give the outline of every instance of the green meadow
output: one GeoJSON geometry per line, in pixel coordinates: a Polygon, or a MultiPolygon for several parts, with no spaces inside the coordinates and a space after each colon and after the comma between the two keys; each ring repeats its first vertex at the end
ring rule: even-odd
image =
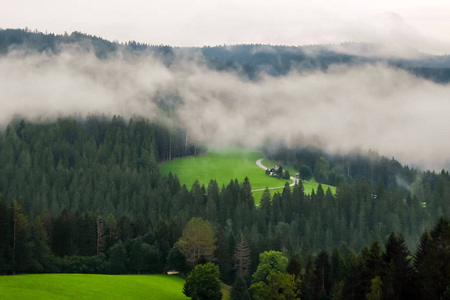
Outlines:
{"type": "MultiPolygon", "coordinates": [[[[229,184],[231,180],[238,179],[241,183],[245,177],[249,178],[252,188],[255,200],[258,204],[263,194],[263,189],[267,188],[281,187],[270,191],[272,195],[276,192],[281,192],[286,182],[292,183],[292,180],[283,180],[267,176],[264,171],[256,165],[256,161],[264,156],[260,152],[254,151],[248,151],[240,149],[222,150],[213,149],[199,156],[174,159],[173,161],[161,164],[161,170],[163,174],[176,174],[180,182],[190,188],[196,179],[201,184],[207,186],[211,179],[215,179],[220,187],[229,184]]],[[[318,183],[313,180],[303,182],[305,193],[309,194],[318,187],[318,183]]],[[[263,160],[261,163],[267,167],[273,167],[275,163],[274,161],[263,160]]],[[[329,187],[334,194],[337,188],[327,185],[323,185],[324,191],[329,187]]],[[[291,176],[295,176],[295,170],[288,168],[291,176]]]]}
{"type": "Polygon", "coordinates": [[[176,276],[160,275],[104,275],[82,274],[36,274],[30,275],[0,276],[0,299],[100,299],[153,299],[157,300],[170,299],[188,299],[182,292],[184,281],[180,278],[176,276]]]}
{"type": "MultiPolygon", "coordinates": [[[[284,186],[286,180],[266,176],[264,170],[260,168],[256,165],[256,161],[263,156],[259,152],[240,150],[210,150],[206,153],[198,156],[176,159],[170,162],[162,163],[161,168],[164,175],[169,173],[176,174],[181,184],[185,184],[189,189],[196,180],[201,184],[207,186],[211,179],[215,179],[220,187],[229,184],[231,180],[238,179],[241,183],[247,176],[253,189],[263,189],[267,187],[275,187],[284,186]]],[[[289,179],[288,183],[293,183],[289,179]]]]}

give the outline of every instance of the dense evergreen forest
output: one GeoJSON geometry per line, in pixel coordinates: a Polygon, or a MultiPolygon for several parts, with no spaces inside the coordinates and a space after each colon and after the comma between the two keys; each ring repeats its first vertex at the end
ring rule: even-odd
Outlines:
{"type": "Polygon", "coordinates": [[[179,129],[172,129],[138,118],[132,119],[91,117],[84,120],[66,118],[40,123],[16,120],[8,124],[0,138],[0,274],[13,274],[31,272],[69,272],[121,274],[128,273],[159,273],[174,269],[186,275],[196,264],[211,261],[217,264],[222,282],[248,287],[253,283],[251,291],[256,300],[265,290],[264,282],[279,275],[257,275],[263,251],[280,251],[290,264],[280,269],[283,274],[289,271],[303,299],[363,299],[372,292],[382,291],[386,299],[410,299],[411,292],[428,299],[438,299],[449,291],[449,261],[450,226],[448,220],[440,217],[449,215],[450,176],[448,172],[423,172],[375,154],[334,157],[311,149],[284,149],[270,155],[300,168],[308,167],[319,182],[338,185],[336,196],[320,187],[310,195],[305,194],[301,181],[291,189],[288,185],[273,197],[266,191],[259,206],[255,206],[249,181],[231,180],[229,184],[221,187],[213,180],[206,187],[193,182],[192,187],[180,186],[176,176],[161,176],[158,167],[160,162],[177,157],[197,154],[203,149],[187,142],[186,133],[179,129]],[[193,255],[188,246],[201,228],[209,239],[193,255]]]}
{"type": "MultiPolygon", "coordinates": [[[[250,181],[233,179],[221,187],[213,178],[206,187],[194,181],[191,186],[181,185],[175,175],[163,176],[159,171],[160,164],[175,158],[202,154],[207,147],[195,144],[185,129],[138,117],[131,118],[90,116],[84,119],[68,117],[40,122],[18,119],[3,125],[0,134],[0,275],[44,272],[126,274],[177,272],[186,279],[185,294],[195,299],[220,299],[221,293],[198,289],[198,282],[208,273],[207,282],[233,284],[232,299],[279,299],[280,293],[285,299],[450,299],[450,204],[450,175],[448,171],[423,171],[374,152],[339,155],[308,147],[289,148],[269,143],[260,149],[266,157],[298,171],[299,183],[290,188],[287,183],[282,192],[272,195],[266,189],[259,205],[255,205],[250,181]],[[302,181],[311,179],[337,187],[336,194],[320,186],[309,195],[304,192],[302,181]]],[[[45,54],[57,55],[64,51],[92,52],[100,59],[153,56],[170,68],[180,60],[189,61],[217,71],[238,74],[243,80],[257,81],[266,76],[284,76],[291,72],[325,71],[332,65],[350,66],[382,63],[441,84],[450,83],[450,57],[421,54],[414,59],[390,58],[380,55],[374,45],[352,44],[295,47],[263,45],[245,45],[187,48],[142,44],[131,41],[124,44],[77,32],[62,35],[46,34],[26,29],[0,29],[0,56],[45,54]]],[[[184,100],[177,96],[151,95],[161,114],[173,117],[172,108],[184,100]]]]}
{"type": "Polygon", "coordinates": [[[437,56],[418,53],[416,58],[407,59],[387,57],[380,53],[375,45],[347,43],[339,45],[315,45],[294,47],[290,46],[278,46],[254,44],[250,45],[241,45],[207,46],[200,48],[190,47],[184,48],[161,45],[151,45],[130,41],[126,43],[112,42],[98,37],[76,32],[62,35],[46,34],[36,31],[17,29],[0,29],[0,54],[6,54],[14,50],[36,51],[57,54],[71,46],[82,51],[92,51],[99,59],[105,59],[118,53],[133,55],[151,55],[161,60],[167,67],[181,59],[194,61],[217,71],[238,73],[242,76],[251,80],[258,80],[262,75],[277,76],[282,76],[294,71],[302,73],[318,70],[326,71],[331,65],[353,66],[360,64],[367,64],[382,63],[405,70],[417,76],[439,83],[450,83],[450,57],[446,55],[437,56]]]}

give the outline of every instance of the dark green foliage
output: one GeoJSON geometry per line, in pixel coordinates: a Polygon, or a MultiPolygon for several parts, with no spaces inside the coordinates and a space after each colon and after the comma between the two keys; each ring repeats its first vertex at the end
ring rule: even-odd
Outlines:
{"type": "Polygon", "coordinates": [[[275,251],[266,251],[260,254],[260,262],[256,271],[253,275],[253,282],[256,283],[266,280],[268,275],[272,271],[276,272],[287,273],[288,259],[284,256],[283,256],[281,252],[275,251]]]}
{"type": "Polygon", "coordinates": [[[93,214],[88,212],[80,214],[75,214],[75,223],[73,229],[78,228],[76,238],[74,241],[74,245],[78,245],[78,246],[74,253],[78,255],[85,256],[92,256],[97,254],[96,247],[96,242],[97,238],[96,231],[96,220],[93,214]]]}
{"type": "Polygon", "coordinates": [[[266,281],[262,281],[252,284],[250,288],[253,294],[253,299],[260,300],[268,300],[287,299],[291,300],[300,299],[299,297],[300,291],[298,290],[298,286],[295,280],[295,275],[287,274],[282,272],[271,270],[266,279],[266,281]]]}
{"type": "Polygon", "coordinates": [[[52,269],[52,260],[50,247],[48,245],[48,238],[47,233],[45,229],[45,225],[40,216],[37,216],[33,224],[30,229],[31,245],[31,258],[32,264],[29,269],[32,272],[41,272],[52,269]]]}
{"type": "Polygon", "coordinates": [[[139,274],[144,271],[148,271],[150,261],[149,257],[150,255],[151,249],[150,245],[146,243],[142,243],[141,239],[136,239],[131,242],[129,253],[130,260],[129,258],[129,267],[128,269],[133,271],[139,274]]]}
{"type": "Polygon", "coordinates": [[[125,263],[127,259],[127,252],[124,246],[123,245],[122,241],[120,241],[114,245],[109,249],[108,254],[109,259],[108,262],[107,268],[107,272],[111,274],[122,274],[127,273],[127,268],[125,263]]]}
{"type": "Polygon", "coordinates": [[[431,232],[425,231],[423,234],[416,253],[414,264],[418,272],[422,295],[428,299],[448,299],[446,297],[450,283],[450,253],[448,250],[450,247],[450,222],[445,218],[440,218],[438,222],[431,232]]]}
{"type": "Polygon", "coordinates": [[[24,214],[23,209],[21,204],[15,201],[14,201],[11,208],[12,234],[12,250],[11,269],[13,274],[19,273],[30,268],[33,263],[31,257],[31,253],[30,234],[28,220],[26,215],[24,214]]]}
{"type": "Polygon", "coordinates": [[[246,282],[242,276],[237,276],[235,281],[232,287],[230,295],[232,300],[249,300],[251,299],[249,291],[246,282]]]}
{"type": "Polygon", "coordinates": [[[177,244],[175,244],[173,248],[170,251],[167,258],[167,265],[168,269],[173,269],[181,273],[186,273],[188,269],[186,258],[182,253],[179,248],[177,244]]]}
{"type": "Polygon", "coordinates": [[[347,270],[346,269],[345,261],[340,252],[339,249],[335,248],[332,253],[330,261],[330,274],[329,278],[332,283],[339,282],[344,279],[347,270]]]}
{"type": "Polygon", "coordinates": [[[380,276],[376,276],[375,278],[371,280],[371,282],[370,293],[367,293],[366,295],[366,299],[369,300],[379,300],[383,299],[383,283],[380,276]]]}
{"type": "Polygon", "coordinates": [[[217,258],[217,262],[221,276],[221,280],[226,284],[230,285],[233,283],[234,277],[235,272],[233,262],[233,252],[235,244],[233,234],[224,230],[220,230],[217,234],[217,248],[215,253],[217,258]]]}
{"type": "MultiPolygon", "coordinates": [[[[446,296],[448,283],[447,260],[447,223],[443,218],[432,232],[424,235],[418,247],[413,268],[407,246],[414,247],[420,230],[442,213],[448,214],[449,173],[421,172],[400,166],[396,161],[374,156],[371,161],[361,157],[335,159],[321,155],[301,160],[309,164],[325,158],[329,165],[328,181],[333,173],[346,175],[335,196],[321,185],[310,195],[306,195],[301,181],[292,188],[286,185],[282,192],[273,196],[266,190],[259,206],[255,207],[250,180],[231,180],[229,184],[221,187],[213,180],[205,187],[195,182],[191,190],[181,185],[175,176],[161,177],[158,170],[159,161],[184,155],[184,139],[177,140],[176,134],[171,135],[169,148],[168,130],[146,121],[133,119],[128,122],[117,116],[110,120],[92,117],[84,121],[62,119],[43,124],[17,120],[9,124],[0,138],[0,192],[7,196],[0,202],[0,273],[34,272],[158,273],[173,269],[185,274],[188,270],[185,257],[175,245],[189,220],[200,217],[210,224],[210,252],[195,259],[200,263],[215,257],[223,283],[235,283],[237,273],[258,276],[259,254],[269,250],[303,254],[300,258],[290,257],[289,272],[294,278],[296,288],[302,286],[302,299],[332,298],[341,299],[360,299],[382,287],[386,297],[410,297],[413,293],[434,299],[446,296]],[[98,218],[104,221],[105,255],[97,255],[98,218]],[[246,241],[244,262],[249,257],[250,264],[246,270],[235,257],[235,250],[242,240],[246,241]],[[14,248],[13,199],[24,206],[16,211],[16,221],[26,230],[16,232],[17,241],[14,248]],[[384,241],[392,230],[406,238],[390,238],[385,252],[376,240],[384,241]],[[411,185],[411,193],[397,186],[394,179],[402,177],[411,185]],[[300,272],[300,260],[306,265],[300,272]],[[372,282],[377,276],[381,276],[374,286],[372,282]],[[308,259],[310,252],[319,254],[308,259]]],[[[266,280],[270,270],[263,275],[266,280]]]]}
{"type": "Polygon", "coordinates": [[[10,210],[0,194],[0,274],[6,274],[11,272],[12,262],[12,243],[11,245],[13,231],[12,228],[12,224],[10,210]]]}
{"type": "MultiPolygon", "coordinates": [[[[184,152],[162,147],[163,141],[155,142],[155,136],[168,134],[168,130],[143,120],[131,120],[127,123],[119,117],[115,117],[110,121],[103,119],[91,117],[81,123],[71,119],[61,119],[49,124],[39,124],[22,121],[9,124],[4,134],[0,136],[1,143],[5,147],[0,147],[0,175],[0,190],[7,199],[22,199],[26,211],[36,214],[49,209],[54,217],[58,217],[64,208],[71,212],[79,210],[83,212],[94,207],[102,214],[120,212],[119,219],[126,210],[143,213],[143,220],[147,216],[148,210],[146,204],[136,200],[140,197],[150,198],[159,179],[158,160],[185,155],[184,152]],[[25,186],[24,181],[31,182],[25,186]],[[10,153],[15,150],[16,154],[10,153]]],[[[171,142],[174,146],[184,141],[174,137],[171,142]]],[[[136,233],[146,230],[145,225],[135,228],[136,233]]],[[[170,181],[172,189],[177,188],[171,183],[175,181],[172,177],[170,181]]]]}
{"type": "Polygon", "coordinates": [[[310,167],[306,165],[302,165],[299,170],[299,175],[300,179],[305,180],[307,181],[311,179],[313,175],[312,171],[310,167]]]}
{"type": "Polygon", "coordinates": [[[348,267],[348,271],[345,277],[344,283],[343,283],[341,295],[343,297],[340,299],[364,299],[367,292],[366,289],[365,283],[363,280],[364,265],[362,260],[358,255],[352,254],[347,263],[348,267]]]}
{"type": "Polygon", "coordinates": [[[260,232],[266,232],[271,219],[272,210],[271,205],[271,200],[270,191],[266,188],[264,191],[263,195],[260,202],[259,209],[257,212],[258,213],[259,227],[260,232]]]}
{"type": "Polygon", "coordinates": [[[367,282],[367,289],[371,283],[371,280],[377,276],[382,275],[382,271],[384,266],[383,259],[383,255],[381,247],[378,241],[374,241],[370,247],[368,253],[362,252],[365,260],[365,264],[366,268],[365,269],[364,278],[367,282]]]}
{"type": "Polygon", "coordinates": [[[113,265],[108,264],[106,257],[102,252],[99,255],[87,257],[85,256],[66,256],[63,258],[59,257],[53,258],[52,264],[55,269],[51,272],[72,273],[93,273],[100,274],[104,273],[115,274],[120,274],[120,272],[116,273],[112,271],[109,267],[113,265]]]}
{"type": "Polygon", "coordinates": [[[382,275],[384,298],[387,299],[411,299],[419,294],[416,282],[416,275],[411,260],[411,256],[402,236],[397,236],[392,233],[389,238],[386,244],[386,250],[383,254],[383,277],[382,275]]]}
{"type": "Polygon", "coordinates": [[[330,276],[330,270],[331,270],[330,266],[328,253],[322,250],[318,255],[315,261],[315,267],[314,276],[315,280],[313,282],[315,293],[319,295],[324,298],[330,294],[331,287],[330,276]]]}
{"type": "Polygon", "coordinates": [[[292,275],[293,275],[297,278],[300,278],[302,268],[300,256],[296,255],[294,255],[289,259],[289,263],[287,268],[287,272],[292,275]]]}
{"type": "MultiPolygon", "coordinates": [[[[281,195],[276,193],[272,200],[267,191],[259,209],[255,209],[250,183],[247,178],[242,184],[234,180],[220,189],[213,180],[206,188],[195,183],[190,191],[180,185],[175,176],[161,178],[158,171],[158,161],[184,155],[184,139],[171,138],[172,147],[168,147],[168,130],[143,120],[134,119],[127,122],[118,116],[109,120],[92,117],[82,122],[71,119],[59,119],[53,123],[39,124],[23,121],[10,123],[1,139],[0,158],[0,188],[10,201],[15,198],[23,199],[25,212],[32,217],[47,209],[51,215],[49,225],[49,245],[55,255],[92,255],[97,253],[92,237],[96,234],[96,224],[92,221],[98,216],[105,220],[105,229],[108,248],[119,239],[125,242],[152,231],[157,239],[147,243],[151,246],[156,243],[157,255],[166,258],[175,241],[179,238],[183,227],[190,218],[199,215],[220,226],[231,224],[233,232],[244,233],[246,237],[251,230],[257,250],[250,251],[255,265],[259,252],[270,248],[280,250],[284,247],[292,252],[331,250],[343,241],[356,249],[360,249],[367,243],[370,236],[386,236],[390,227],[406,233],[407,241],[411,243],[419,228],[426,223],[426,216],[417,205],[417,201],[403,202],[404,195],[392,189],[374,190],[367,181],[359,181],[354,184],[339,187],[336,197],[320,188],[311,196],[305,195],[301,183],[292,190],[286,186],[281,195]],[[407,221],[410,215],[414,216],[414,222],[407,221]],[[169,227],[162,224],[171,219],[169,227]],[[23,183],[32,180],[30,185],[23,183]]],[[[444,207],[443,200],[433,200],[430,210],[437,213],[444,207]]],[[[230,271],[225,271],[226,252],[219,264],[231,283],[230,271]]],[[[435,188],[446,184],[447,177],[443,173],[441,183],[435,188]]],[[[322,161],[320,156],[311,161],[322,161]]]]}
{"type": "Polygon", "coordinates": [[[71,255],[75,254],[76,249],[74,248],[75,242],[76,233],[79,233],[75,229],[76,224],[75,224],[72,216],[65,209],[59,218],[55,220],[53,228],[52,237],[52,248],[54,253],[59,256],[71,255]]]}
{"type": "Polygon", "coordinates": [[[324,183],[326,183],[328,179],[329,168],[329,164],[327,160],[323,157],[322,156],[318,158],[317,157],[314,168],[314,178],[315,178],[317,182],[324,183]]]}
{"type": "Polygon", "coordinates": [[[218,300],[222,299],[222,294],[220,282],[220,275],[218,267],[211,263],[207,263],[205,264],[200,264],[194,267],[194,268],[186,279],[183,291],[184,294],[194,300],[218,300]]]}

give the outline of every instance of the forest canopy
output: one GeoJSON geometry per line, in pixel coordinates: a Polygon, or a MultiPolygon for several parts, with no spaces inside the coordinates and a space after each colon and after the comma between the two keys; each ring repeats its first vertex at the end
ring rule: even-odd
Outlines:
{"type": "MultiPolygon", "coordinates": [[[[81,109],[80,117],[54,116],[21,118],[5,115],[0,136],[0,274],[59,273],[133,274],[174,272],[187,279],[185,295],[213,294],[213,298],[221,298],[220,281],[233,287],[231,295],[237,299],[276,298],[281,294],[294,299],[377,299],[381,294],[386,299],[409,299],[417,295],[424,299],[442,299],[450,292],[448,244],[450,240],[450,174],[445,168],[439,172],[412,167],[373,151],[323,151],[317,133],[332,132],[321,139],[332,139],[338,147],[340,141],[382,143],[377,139],[391,140],[407,126],[392,127],[393,136],[382,127],[376,127],[387,134],[374,139],[361,128],[351,131],[341,130],[360,123],[356,113],[342,122],[333,109],[323,110],[322,105],[333,103],[345,111],[361,103],[360,96],[365,94],[353,82],[372,83],[374,78],[382,78],[382,89],[371,88],[365,111],[388,120],[392,116],[381,99],[403,105],[408,110],[414,87],[428,88],[419,96],[428,99],[428,91],[434,92],[433,109],[446,113],[440,105],[450,77],[448,56],[424,56],[408,60],[361,56],[323,46],[290,47],[263,45],[244,45],[192,48],[147,45],[134,42],[117,43],[77,32],[61,35],[46,34],[24,30],[0,29],[0,62],[10,67],[28,56],[35,73],[25,86],[32,86],[36,78],[59,78],[52,71],[54,64],[69,69],[68,77],[94,82],[93,89],[69,99],[84,108],[82,96],[90,102],[94,91],[117,104],[114,108],[125,112],[125,117],[106,112],[104,116],[90,115],[81,109]],[[266,190],[259,205],[255,205],[250,179],[232,179],[221,187],[213,178],[204,186],[197,181],[182,186],[175,174],[162,175],[159,169],[162,162],[201,154],[207,151],[207,142],[219,142],[226,144],[259,145],[264,156],[297,173],[299,181],[273,194],[266,190]],[[285,115],[270,114],[274,107],[281,110],[302,126],[313,120],[309,136],[286,130],[285,115]],[[310,95],[300,84],[293,85],[300,77],[307,84],[319,82],[310,95]],[[337,98],[325,97],[313,102],[324,87],[336,92],[337,98]],[[310,193],[305,193],[302,180],[313,180],[320,184],[310,193]],[[78,67],[79,57],[60,55],[74,50],[87,60],[78,67]],[[383,97],[400,88],[403,94],[400,98],[383,97]],[[153,117],[130,117],[136,110],[153,117]],[[95,73],[91,63],[104,67],[101,73],[95,73]],[[124,73],[117,72],[116,62],[123,63],[124,73]],[[336,186],[336,194],[325,188],[325,184],[336,186]],[[294,108],[286,104],[293,99],[300,99],[294,108]],[[213,283],[207,291],[201,285],[206,281],[213,283]],[[140,74],[154,75],[149,83],[140,74]],[[262,116],[256,105],[268,111],[262,116]],[[351,98],[346,89],[354,86],[351,98]],[[295,143],[287,143],[295,135],[295,143]]],[[[31,105],[45,109],[42,99],[27,91],[31,105]]],[[[395,114],[393,125],[408,120],[409,115],[395,114]]],[[[410,147],[426,156],[436,150],[429,144],[430,149],[410,147]]],[[[59,109],[73,109],[61,101],[53,113],[60,116],[59,109]]],[[[429,134],[426,130],[419,132],[408,129],[414,138],[429,134]]],[[[340,45],[348,49],[371,45],[340,45]]],[[[22,89],[14,87],[5,90],[14,94],[22,89]]],[[[99,110],[112,103],[99,101],[99,110]]],[[[11,78],[23,78],[18,70],[11,78]]],[[[284,178],[296,175],[285,171],[284,178]]],[[[413,122],[411,126],[422,126],[420,122],[413,122]]],[[[441,146],[438,155],[447,150],[441,146]]]]}

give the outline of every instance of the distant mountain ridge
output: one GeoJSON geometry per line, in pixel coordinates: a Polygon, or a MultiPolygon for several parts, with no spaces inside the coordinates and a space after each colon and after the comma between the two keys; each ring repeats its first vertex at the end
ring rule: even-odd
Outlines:
{"type": "Polygon", "coordinates": [[[325,71],[332,65],[352,65],[382,63],[405,70],[417,76],[439,83],[450,83],[450,55],[433,55],[418,53],[415,58],[407,58],[391,57],[381,54],[375,45],[355,43],[345,43],[338,45],[316,45],[294,46],[252,44],[194,47],[174,47],[166,45],[151,45],[134,41],[130,41],[126,43],[111,42],[103,38],[78,32],[73,32],[69,34],[58,35],[20,29],[0,29],[0,54],[5,55],[15,49],[22,49],[40,52],[48,52],[57,54],[64,50],[64,45],[75,45],[79,50],[92,51],[100,59],[104,59],[119,52],[131,53],[135,55],[151,55],[161,60],[166,66],[170,66],[179,58],[197,61],[204,64],[209,68],[219,71],[236,72],[252,80],[258,80],[262,74],[273,76],[282,76],[294,71],[301,73],[320,70],[325,71]]]}

